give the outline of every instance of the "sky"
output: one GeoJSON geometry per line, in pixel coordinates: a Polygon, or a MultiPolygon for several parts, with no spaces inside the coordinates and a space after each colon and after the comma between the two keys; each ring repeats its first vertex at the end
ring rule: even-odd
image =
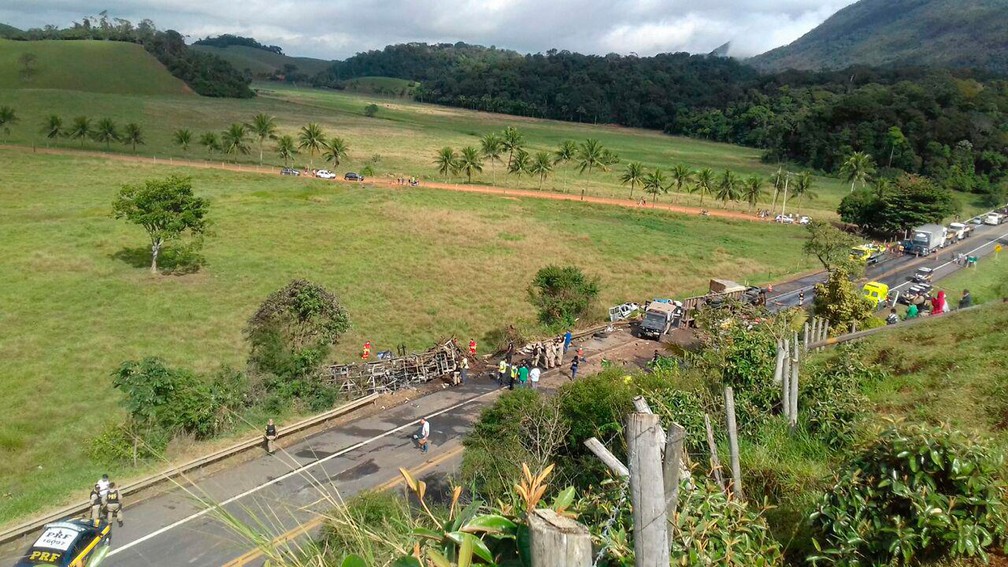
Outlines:
{"type": "Polygon", "coordinates": [[[262,43],[280,45],[288,55],[340,60],[359,52],[405,42],[463,42],[533,53],[555,49],[594,54],[620,53],[647,56],[665,52],[707,53],[729,40],[732,44],[730,56],[747,57],[790,43],[854,0],[382,0],[104,0],[101,4],[92,0],[0,0],[0,21],[23,29],[53,24],[62,27],[105,9],[110,16],[132,20],[151,19],[159,29],[176,29],[191,42],[203,37],[227,33],[253,37],[262,43]]]}

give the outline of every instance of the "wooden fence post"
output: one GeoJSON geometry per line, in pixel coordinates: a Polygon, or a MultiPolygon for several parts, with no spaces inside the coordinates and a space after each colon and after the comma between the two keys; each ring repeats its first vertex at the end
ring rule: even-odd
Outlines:
{"type": "Polygon", "coordinates": [[[744,501],[744,496],[742,490],[739,453],[737,430],[733,390],[730,386],[725,388],[725,401],[729,440],[730,455],[733,483],[733,491],[736,498],[744,501]]]}
{"type": "MultiPolygon", "coordinates": [[[[636,410],[637,411],[642,413],[653,414],[653,412],[649,406],[649,405],[643,396],[638,396],[633,399],[633,403],[636,410]]],[[[666,435],[664,430],[659,430],[659,443],[664,451],[666,444],[666,435]]]]}
{"type": "Polygon", "coordinates": [[[663,466],[664,490],[668,531],[670,541],[673,535],[673,524],[678,501],[680,482],[680,477],[683,467],[681,462],[685,437],[685,430],[681,425],[674,423],[668,429],[663,466]]]}
{"type": "Polygon", "coordinates": [[[810,334],[810,325],[808,321],[805,321],[803,328],[803,337],[802,337],[804,348],[807,349],[809,344],[810,334]]]}
{"type": "Polygon", "coordinates": [[[717,448],[714,437],[709,414],[705,413],[704,417],[708,447],[710,454],[710,464],[714,477],[715,481],[722,491],[726,490],[721,471],[721,467],[717,452],[717,448]]]}
{"type": "Polygon", "coordinates": [[[591,537],[587,527],[569,518],[561,516],[552,510],[540,508],[532,511],[527,517],[530,535],[531,562],[534,567],[590,567],[593,561],[591,537]]]}
{"type": "Polygon", "coordinates": [[[784,353],[783,350],[783,343],[778,340],[776,358],[775,362],[774,381],[775,384],[780,384],[782,380],[783,360],[784,353]]]}
{"type": "Polygon", "coordinates": [[[785,416],[789,415],[789,410],[790,404],[789,400],[790,386],[790,362],[791,358],[790,349],[790,339],[784,340],[783,356],[781,370],[781,389],[782,412],[785,416]]]}
{"type": "Polygon", "coordinates": [[[622,463],[596,438],[593,437],[585,440],[584,445],[608,467],[612,472],[618,476],[625,478],[629,476],[629,471],[626,466],[622,463]]]}
{"type": "Polygon", "coordinates": [[[799,383],[800,353],[796,351],[792,362],[790,386],[789,404],[789,423],[792,428],[796,427],[798,415],[798,399],[799,383]]]}
{"type": "Polygon", "coordinates": [[[635,567],[668,567],[670,560],[670,550],[668,542],[667,518],[662,469],[661,447],[658,443],[658,432],[661,428],[658,415],[635,412],[627,416],[626,429],[629,468],[634,538],[635,567]]]}

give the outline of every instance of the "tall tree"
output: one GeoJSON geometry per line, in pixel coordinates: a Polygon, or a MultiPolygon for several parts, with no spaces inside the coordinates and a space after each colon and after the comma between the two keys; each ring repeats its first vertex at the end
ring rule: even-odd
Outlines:
{"type": "Polygon", "coordinates": [[[716,198],[722,202],[724,208],[727,208],[728,202],[737,200],[739,193],[738,189],[739,181],[735,173],[730,170],[725,170],[718,180],[717,187],[716,198]]]}
{"type": "Polygon", "coordinates": [[[323,157],[327,162],[332,163],[334,168],[338,167],[343,160],[348,156],[348,146],[344,139],[340,137],[333,137],[323,145],[323,157]]]}
{"type": "MultiPolygon", "coordinates": [[[[577,152],[577,144],[571,140],[564,140],[559,145],[554,154],[554,165],[561,165],[572,161],[576,158],[577,152]]],[[[567,193],[567,173],[563,177],[564,192],[567,193]]]]}
{"type": "Polygon", "coordinates": [[[703,206],[704,195],[712,192],[715,183],[713,171],[709,168],[704,168],[695,174],[695,181],[694,186],[695,192],[700,193],[700,206],[703,206]]]}
{"type": "Polygon", "coordinates": [[[284,166],[289,166],[290,161],[297,152],[296,144],[292,136],[288,135],[282,135],[277,140],[277,153],[284,161],[284,166]]]}
{"type": "Polygon", "coordinates": [[[445,176],[446,183],[450,180],[450,175],[458,170],[458,155],[452,147],[445,146],[436,154],[434,162],[438,167],[438,172],[445,176]]]}
{"type": "Polygon", "coordinates": [[[181,129],[177,129],[173,134],[174,141],[176,145],[180,146],[183,150],[187,152],[192,141],[192,132],[188,129],[183,128],[181,129]]]}
{"type": "Polygon", "coordinates": [[[808,172],[802,172],[797,176],[793,190],[793,196],[798,198],[798,204],[797,211],[800,216],[801,210],[801,204],[806,197],[810,200],[816,199],[817,195],[812,191],[813,183],[812,175],[808,172]]]}
{"type": "Polygon", "coordinates": [[[199,141],[200,145],[204,146],[209,156],[212,156],[213,152],[220,151],[221,148],[219,138],[215,132],[206,132],[201,135],[199,141]]]}
{"type": "Polygon", "coordinates": [[[68,133],[69,138],[80,139],[82,149],[84,145],[84,141],[90,137],[92,133],[92,123],[91,119],[85,116],[79,116],[74,119],[68,133]]]}
{"type": "Polygon", "coordinates": [[[4,133],[4,141],[6,142],[7,138],[10,134],[10,127],[19,120],[14,109],[12,107],[4,105],[5,106],[0,106],[0,128],[4,133]]]}
{"type": "Polygon", "coordinates": [[[492,173],[492,183],[496,186],[495,167],[495,162],[501,161],[501,157],[503,149],[503,143],[501,138],[495,133],[490,132],[484,135],[480,140],[481,146],[480,150],[482,157],[490,162],[492,173]]]}
{"type": "Polygon", "coordinates": [[[507,169],[510,171],[512,165],[513,155],[524,147],[524,137],[515,127],[507,127],[502,133],[502,147],[508,154],[507,169]]]}
{"type": "Polygon", "coordinates": [[[529,301],[538,308],[540,321],[548,325],[572,325],[581,317],[587,313],[597,298],[600,289],[598,277],[587,276],[581,269],[574,266],[562,267],[551,265],[539,270],[528,289],[529,301]]]}
{"type": "Polygon", "coordinates": [[[467,146],[462,149],[458,162],[458,168],[466,174],[468,183],[472,184],[472,177],[473,173],[481,173],[483,170],[483,163],[480,151],[472,146],[467,146]]]}
{"type": "Polygon", "coordinates": [[[108,151],[111,141],[118,141],[120,137],[117,127],[112,119],[106,117],[99,120],[95,126],[92,135],[93,139],[96,141],[105,143],[108,151]]]}
{"type": "Polygon", "coordinates": [[[851,185],[850,193],[854,191],[855,184],[860,183],[863,187],[874,176],[876,169],[874,161],[871,155],[863,152],[853,152],[843,163],[840,170],[842,174],[851,185]]]}
{"type": "Polygon", "coordinates": [[[749,206],[749,212],[752,212],[758,202],[765,194],[763,187],[764,179],[758,175],[753,174],[745,180],[743,187],[742,196],[749,206]]]}
{"type": "Polygon", "coordinates": [[[250,151],[248,136],[248,132],[244,124],[238,123],[232,123],[221,135],[221,145],[222,151],[226,154],[233,155],[236,163],[238,154],[248,154],[250,151]]]}
{"type": "Polygon", "coordinates": [[[693,179],[694,173],[684,164],[678,164],[670,172],[672,182],[676,188],[676,193],[684,193],[684,188],[688,190],[693,179]]]}
{"type": "Polygon", "coordinates": [[[597,167],[605,171],[607,167],[604,155],[605,149],[597,139],[589,139],[581,143],[578,148],[577,159],[579,163],[579,170],[581,174],[587,170],[590,176],[593,169],[597,167]]]}
{"type": "Polygon", "coordinates": [[[63,127],[63,120],[59,115],[51,114],[45,119],[41,132],[46,138],[47,148],[51,141],[59,137],[64,134],[63,127]]]}
{"type": "Polygon", "coordinates": [[[553,170],[553,161],[549,152],[545,151],[541,151],[536,153],[529,163],[528,170],[530,174],[535,175],[539,177],[539,190],[541,191],[544,180],[553,170]]]}
{"type": "Polygon", "coordinates": [[[255,115],[251,123],[246,124],[258,141],[260,153],[260,166],[263,162],[263,146],[266,139],[275,139],[277,131],[277,127],[275,117],[262,113],[255,115]]]}
{"type": "Polygon", "coordinates": [[[125,124],[121,139],[122,143],[131,145],[132,152],[136,154],[136,146],[145,144],[141,127],[137,123],[132,122],[125,124]]]}
{"type": "Polygon", "coordinates": [[[308,151],[310,156],[310,164],[309,168],[313,170],[313,156],[322,149],[325,144],[326,139],[325,135],[320,126],[316,123],[310,123],[301,128],[298,136],[299,144],[299,149],[308,151]]]}
{"type": "Polygon", "coordinates": [[[659,167],[645,177],[643,182],[644,190],[653,196],[652,207],[657,202],[658,196],[662,193],[667,192],[666,180],[664,172],[661,171],[659,167]]]}
{"type": "Polygon", "coordinates": [[[631,186],[630,197],[632,200],[635,184],[642,183],[644,176],[642,163],[633,161],[628,163],[621,178],[621,184],[625,184],[629,183],[631,186]]]}
{"type": "Polygon", "coordinates": [[[157,273],[157,258],[164,244],[182,238],[186,233],[196,241],[205,233],[208,224],[207,213],[209,205],[207,200],[194,195],[190,178],[171,176],[162,180],[148,180],[142,185],[124,185],[112,205],[114,218],[125,219],[144,228],[148,235],[151,247],[151,273],[157,273]]]}

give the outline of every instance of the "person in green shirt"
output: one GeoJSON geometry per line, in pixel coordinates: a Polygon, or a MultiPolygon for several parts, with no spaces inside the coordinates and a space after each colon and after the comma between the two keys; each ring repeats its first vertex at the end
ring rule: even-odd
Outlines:
{"type": "Polygon", "coordinates": [[[519,368],[519,380],[522,387],[526,387],[528,382],[529,376],[529,369],[526,363],[523,361],[519,368]]]}
{"type": "Polygon", "coordinates": [[[905,319],[912,319],[917,317],[919,313],[918,306],[915,304],[910,304],[907,310],[905,315],[905,319]]]}

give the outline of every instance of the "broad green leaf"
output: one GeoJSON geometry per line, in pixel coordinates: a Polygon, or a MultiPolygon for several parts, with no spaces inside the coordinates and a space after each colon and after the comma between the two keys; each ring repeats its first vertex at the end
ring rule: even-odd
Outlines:
{"type": "Polygon", "coordinates": [[[341,567],[368,567],[368,566],[364,559],[356,555],[350,555],[345,557],[342,563],[341,562],[341,567]]]}

